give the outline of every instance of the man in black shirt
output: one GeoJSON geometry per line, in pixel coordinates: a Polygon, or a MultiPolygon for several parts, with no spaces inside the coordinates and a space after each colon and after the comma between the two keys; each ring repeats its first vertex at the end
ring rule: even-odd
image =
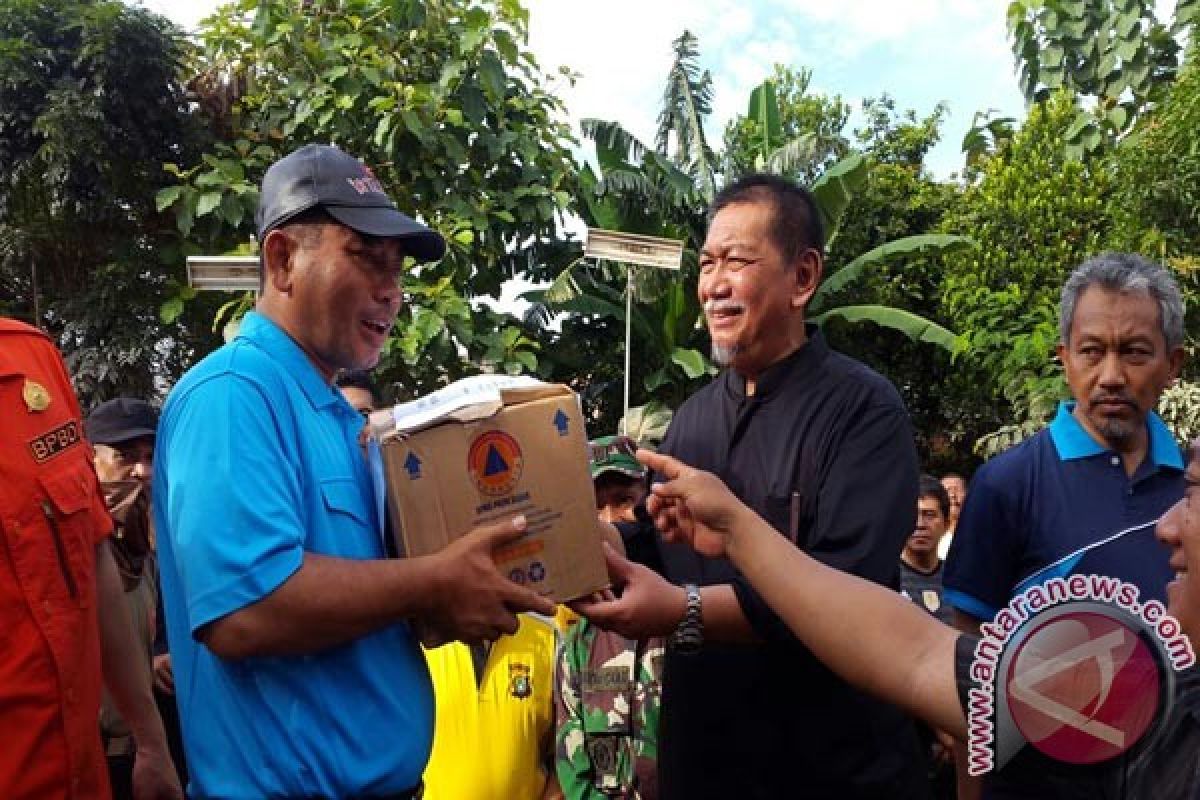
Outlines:
{"type": "Polygon", "coordinates": [[[950,506],[949,494],[940,481],[929,475],[922,475],[920,479],[916,527],[905,544],[900,561],[900,577],[902,594],[946,624],[953,624],[951,608],[942,601],[942,579],[943,563],[937,552],[938,544],[946,530],[950,506]]]}
{"type": "MultiPolygon", "coordinates": [[[[900,558],[900,582],[902,595],[947,625],[952,624],[951,608],[942,601],[942,579],[943,563],[938,554],[938,544],[945,533],[951,505],[948,491],[939,480],[930,475],[922,474],[919,481],[916,527],[906,542],[900,558]]],[[[957,796],[956,776],[954,766],[954,742],[950,735],[919,724],[918,733],[928,757],[929,773],[935,798],[952,798],[957,796]]]]}
{"type": "MultiPolygon", "coordinates": [[[[805,309],[821,281],[823,233],[812,195],[784,179],[756,174],[723,189],[711,208],[709,233],[701,253],[698,291],[711,336],[714,361],[728,369],[679,408],[661,450],[694,466],[717,474],[782,537],[827,564],[899,591],[897,557],[913,528],[918,468],[908,416],[893,386],[863,365],[830,350],[816,327],[805,324],[805,309]]],[[[906,798],[926,796],[922,761],[912,724],[901,712],[850,687],[815,660],[728,560],[703,558],[684,545],[662,544],[662,556],[669,581],[611,554],[610,571],[623,591],[618,599],[580,604],[580,609],[597,623],[635,638],[667,634],[672,640],[665,667],[659,755],[663,798],[906,798]]]]}

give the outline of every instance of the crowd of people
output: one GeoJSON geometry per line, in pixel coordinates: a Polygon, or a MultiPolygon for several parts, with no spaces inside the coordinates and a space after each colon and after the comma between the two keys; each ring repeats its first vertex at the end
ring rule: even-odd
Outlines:
{"type": "MultiPolygon", "coordinates": [[[[256,223],[261,255],[260,299],[230,342],[194,366],[170,392],[160,412],[143,398],[115,398],[82,415],[61,359],[43,332],[0,318],[0,621],[7,634],[0,656],[0,798],[264,798],[429,798],[435,800],[758,798],[1200,798],[1200,738],[1195,667],[1170,678],[1155,724],[1112,758],[1074,764],[1039,748],[1039,733],[981,778],[967,773],[968,691],[985,628],[1022,592],[1071,575],[1107,575],[1135,587],[1141,602],[1166,605],[1189,641],[1200,635],[1200,596],[1187,568],[1200,557],[1200,515],[1190,505],[1200,480],[1200,450],[1186,460],[1154,408],[1183,365],[1183,299],[1169,272],[1136,254],[1100,254],[1079,266],[1062,287],[1059,354],[1072,395],[1046,429],[986,464],[972,477],[922,475],[908,414],[893,385],[830,347],[804,312],[823,276],[824,231],[811,193],[780,176],[751,175],[721,190],[711,208],[697,287],[720,374],[679,408],[661,443],[600,436],[589,445],[598,527],[613,587],[563,607],[506,578],[491,554],[525,533],[521,516],[470,531],[434,556],[400,558],[367,461],[364,418],[381,405],[371,375],[401,307],[404,270],[444,255],[443,237],[397,209],[365,164],[332,146],[308,145],[276,162],[264,177],[256,223]]],[[[1104,685],[1082,703],[1096,718],[1109,690],[1104,685]]]]}

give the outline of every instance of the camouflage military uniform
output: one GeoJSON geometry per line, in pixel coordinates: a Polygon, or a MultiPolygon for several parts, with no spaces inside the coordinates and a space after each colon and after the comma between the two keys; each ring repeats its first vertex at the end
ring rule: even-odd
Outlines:
{"type": "Polygon", "coordinates": [[[626,800],[654,800],[658,797],[657,774],[657,745],[664,643],[659,637],[641,643],[599,629],[583,618],[567,635],[559,655],[555,699],[557,721],[556,742],[556,771],[562,789],[567,800],[600,800],[604,798],[622,798],[626,800]]]}

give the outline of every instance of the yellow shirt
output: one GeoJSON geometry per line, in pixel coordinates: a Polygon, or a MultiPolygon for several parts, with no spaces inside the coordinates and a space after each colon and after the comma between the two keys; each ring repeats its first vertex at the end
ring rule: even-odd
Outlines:
{"type": "Polygon", "coordinates": [[[496,641],[490,649],[482,681],[477,683],[469,646],[457,642],[425,652],[434,687],[436,711],[432,753],[424,775],[425,800],[535,800],[541,797],[548,775],[543,767],[553,746],[553,686],[557,627],[551,619],[521,614],[519,631],[496,641]]]}
{"type": "Polygon", "coordinates": [[[580,616],[565,605],[559,605],[556,610],[554,622],[560,634],[564,636],[569,632],[570,628],[578,622],[580,616]]]}

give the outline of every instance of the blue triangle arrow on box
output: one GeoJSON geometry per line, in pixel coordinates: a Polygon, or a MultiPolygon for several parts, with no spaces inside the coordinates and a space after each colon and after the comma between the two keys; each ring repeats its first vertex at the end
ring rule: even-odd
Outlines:
{"type": "Polygon", "coordinates": [[[554,417],[553,422],[560,436],[564,436],[568,433],[569,423],[569,417],[560,409],[558,409],[554,417]]]}
{"type": "Polygon", "coordinates": [[[410,451],[404,463],[404,467],[408,474],[411,481],[421,477],[421,462],[414,452],[410,451]]]}

